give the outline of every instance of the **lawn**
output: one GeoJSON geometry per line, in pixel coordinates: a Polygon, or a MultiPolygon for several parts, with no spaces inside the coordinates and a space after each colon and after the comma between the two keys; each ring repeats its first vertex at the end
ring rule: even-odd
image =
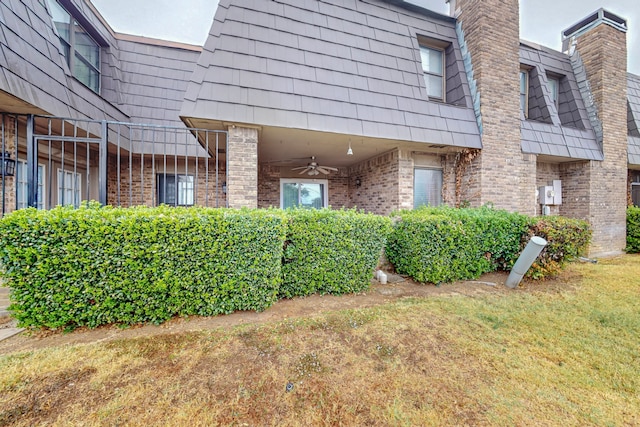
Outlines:
{"type": "Polygon", "coordinates": [[[351,425],[514,425],[603,426],[640,425],[640,257],[629,255],[592,264],[573,264],[564,276],[565,284],[539,284],[539,291],[530,291],[409,298],[375,308],[330,312],[311,318],[190,333],[52,348],[0,356],[0,426],[9,425],[351,425]]]}

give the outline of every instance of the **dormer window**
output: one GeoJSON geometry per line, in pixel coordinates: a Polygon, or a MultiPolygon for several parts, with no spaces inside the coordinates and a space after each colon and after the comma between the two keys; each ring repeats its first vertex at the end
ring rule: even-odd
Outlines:
{"type": "Polygon", "coordinates": [[[549,76],[547,76],[549,89],[550,91],[551,100],[555,106],[557,112],[559,105],[559,97],[560,79],[555,77],[549,76]]]}
{"type": "Polygon", "coordinates": [[[529,117],[528,116],[528,97],[529,79],[529,75],[528,70],[524,69],[520,69],[520,108],[523,113],[525,118],[529,117]]]}
{"type": "Polygon", "coordinates": [[[423,73],[428,97],[431,99],[445,102],[444,92],[445,94],[444,83],[444,51],[440,49],[420,45],[420,50],[423,73]]]}
{"type": "Polygon", "coordinates": [[[59,38],[62,50],[73,76],[96,93],[100,93],[100,46],[57,0],[48,0],[49,7],[59,38]]]}

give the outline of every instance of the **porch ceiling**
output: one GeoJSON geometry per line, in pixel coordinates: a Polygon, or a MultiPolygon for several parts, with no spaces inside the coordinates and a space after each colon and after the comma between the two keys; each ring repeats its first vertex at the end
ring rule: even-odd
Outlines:
{"type": "Polygon", "coordinates": [[[47,114],[44,110],[36,107],[31,104],[1,90],[0,91],[0,112],[20,114],[47,114]]]}
{"type": "Polygon", "coordinates": [[[306,130],[271,127],[262,127],[259,133],[258,155],[259,163],[267,163],[277,166],[301,166],[306,164],[311,156],[315,156],[318,162],[327,166],[348,167],[396,148],[424,153],[443,154],[461,149],[459,147],[455,147],[404,141],[311,131],[306,130]],[[350,144],[354,155],[346,155],[350,144]]]}
{"type": "MultiPolygon", "coordinates": [[[[346,167],[356,164],[375,156],[396,148],[423,153],[441,154],[458,151],[461,147],[415,142],[332,133],[300,129],[259,126],[258,160],[260,164],[268,163],[274,166],[289,166],[293,167],[306,165],[311,156],[315,156],[319,163],[329,166],[346,167]],[[346,155],[350,143],[354,155],[346,155]]],[[[188,118],[182,118],[188,126],[204,129],[219,130],[225,129],[230,124],[206,119],[188,118]]]]}

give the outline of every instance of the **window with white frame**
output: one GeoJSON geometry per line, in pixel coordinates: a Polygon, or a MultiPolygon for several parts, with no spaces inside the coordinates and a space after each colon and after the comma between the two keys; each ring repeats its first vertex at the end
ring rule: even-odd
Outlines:
{"type": "Polygon", "coordinates": [[[77,172],[59,169],[58,169],[57,173],[58,201],[57,199],[58,205],[67,206],[71,205],[72,206],[79,207],[81,200],[81,174],[77,172]]]}
{"type": "Polygon", "coordinates": [[[438,206],[442,204],[442,189],[443,177],[442,170],[438,169],[422,168],[414,168],[414,208],[417,208],[421,206],[438,206]]]}
{"type": "Polygon", "coordinates": [[[328,180],[306,179],[282,179],[281,181],[281,208],[285,209],[290,207],[313,208],[319,209],[328,206],[328,180]]]}
{"type": "Polygon", "coordinates": [[[445,101],[444,90],[444,51],[440,49],[420,45],[420,50],[423,73],[425,83],[427,90],[427,94],[430,99],[445,101]]]}
{"type": "Polygon", "coordinates": [[[57,0],[48,0],[49,8],[51,14],[58,34],[62,50],[73,76],[96,93],[100,93],[100,46],[57,0]]]}
{"type": "MultiPolygon", "coordinates": [[[[17,209],[28,208],[28,185],[27,162],[23,160],[17,160],[15,175],[16,179],[17,209]]],[[[44,165],[40,164],[38,165],[37,201],[36,205],[37,209],[44,209],[44,176],[45,178],[44,169],[44,165]]]]}
{"type": "Polygon", "coordinates": [[[157,175],[157,204],[164,204],[174,206],[190,206],[194,205],[194,197],[195,183],[193,175],[167,174],[162,173],[157,175]]]}

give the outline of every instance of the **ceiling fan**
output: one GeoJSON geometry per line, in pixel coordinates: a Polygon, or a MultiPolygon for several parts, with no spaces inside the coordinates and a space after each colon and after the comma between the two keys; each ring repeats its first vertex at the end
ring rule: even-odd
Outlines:
{"type": "Polygon", "coordinates": [[[303,174],[307,173],[311,176],[319,175],[321,173],[326,175],[333,171],[338,171],[338,168],[334,167],[326,166],[322,166],[317,163],[315,156],[311,156],[311,161],[305,166],[297,167],[292,169],[292,171],[301,170],[299,174],[303,174]]]}

